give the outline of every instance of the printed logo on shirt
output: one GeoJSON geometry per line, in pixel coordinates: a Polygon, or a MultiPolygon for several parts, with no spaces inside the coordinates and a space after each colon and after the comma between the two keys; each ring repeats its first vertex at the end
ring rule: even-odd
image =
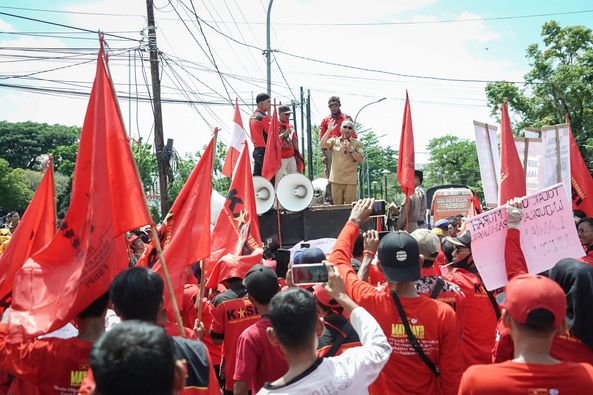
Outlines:
{"type": "Polygon", "coordinates": [[[75,387],[79,387],[81,384],[86,374],[87,370],[76,370],[70,372],[70,385],[75,387]]]}
{"type": "Polygon", "coordinates": [[[249,317],[251,317],[258,314],[255,306],[251,305],[246,305],[245,307],[241,307],[237,309],[233,308],[226,311],[227,319],[229,321],[240,320],[249,317]]]}
{"type": "MultiPolygon", "coordinates": [[[[404,325],[401,323],[393,324],[392,325],[391,337],[407,337],[404,325]]],[[[424,339],[425,335],[425,330],[424,325],[416,325],[412,324],[410,327],[412,331],[416,338],[420,339],[424,339]]]]}

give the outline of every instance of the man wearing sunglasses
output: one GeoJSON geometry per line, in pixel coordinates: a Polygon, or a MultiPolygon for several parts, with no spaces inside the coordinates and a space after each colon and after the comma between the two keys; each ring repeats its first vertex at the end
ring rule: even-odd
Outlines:
{"type": "Polygon", "coordinates": [[[361,153],[362,149],[362,144],[353,137],[354,129],[354,123],[350,120],[343,120],[341,127],[341,136],[332,138],[329,132],[324,134],[321,140],[321,148],[329,150],[331,157],[331,164],[329,178],[333,199],[333,203],[337,205],[346,204],[350,204],[356,199],[357,179],[357,166],[365,159],[361,153]]]}
{"type": "MultiPolygon", "coordinates": [[[[341,105],[340,98],[336,96],[331,96],[328,101],[328,107],[330,110],[330,115],[323,119],[320,125],[320,138],[321,140],[326,133],[329,133],[329,138],[341,136],[341,125],[346,120],[352,121],[352,118],[348,115],[341,112],[341,105]]],[[[323,155],[322,159],[325,166],[325,175],[328,179],[329,177],[331,166],[331,155],[329,151],[323,148],[323,155]]],[[[328,183],[326,191],[326,202],[332,202],[331,187],[331,183],[328,183]]],[[[353,138],[357,138],[355,131],[352,136],[353,138]]]]}

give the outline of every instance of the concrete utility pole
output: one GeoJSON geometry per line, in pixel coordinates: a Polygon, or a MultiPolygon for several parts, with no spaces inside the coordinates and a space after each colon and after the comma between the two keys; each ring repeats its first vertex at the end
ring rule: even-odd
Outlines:
{"type": "Polygon", "coordinates": [[[270,32],[271,26],[270,21],[271,15],[271,11],[273,0],[270,0],[269,3],[267,13],[266,35],[267,41],[266,52],[267,74],[267,94],[271,96],[271,45],[270,32]]]}
{"type": "Polygon", "coordinates": [[[150,58],[153,97],[154,129],[154,140],[159,177],[161,212],[164,219],[169,210],[168,185],[166,170],[167,166],[163,157],[163,151],[164,145],[161,100],[161,91],[159,75],[158,51],[156,41],[156,34],[154,18],[153,0],[146,0],[147,8],[148,31],[150,58]]]}

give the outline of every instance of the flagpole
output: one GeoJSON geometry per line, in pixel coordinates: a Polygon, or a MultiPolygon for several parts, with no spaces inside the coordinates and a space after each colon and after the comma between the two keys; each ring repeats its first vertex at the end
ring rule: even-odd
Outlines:
{"type": "MultiPolygon", "coordinates": [[[[171,299],[171,303],[178,327],[180,331],[180,336],[185,337],[185,333],[182,321],[169,274],[162,251],[156,228],[154,219],[150,214],[150,212],[147,199],[145,194],[143,194],[143,198],[146,210],[151,221],[150,228],[151,226],[152,235],[160,262],[163,270],[163,276],[171,299]]],[[[110,85],[122,127],[125,129],[125,124],[122,117],[120,108],[110,71],[108,63],[105,60],[105,53],[103,47],[104,40],[103,33],[99,31],[98,33],[103,56],[101,60],[104,62],[110,85]]],[[[140,183],[142,183],[138,169],[134,159],[133,164],[140,183]]]]}
{"type": "MultiPolygon", "coordinates": [[[[201,272],[200,281],[199,295],[196,301],[197,307],[197,321],[201,322],[203,307],[202,301],[205,294],[206,275],[205,270],[205,264],[204,260],[201,260],[200,263],[201,272]]],[[[216,127],[214,130],[213,137],[214,143],[212,153],[212,162],[211,174],[213,174],[217,149],[217,138],[220,128],[216,127]]],[[[246,144],[243,149],[248,149],[246,144]]],[[[234,169],[230,170],[233,171],[234,169]]]]}

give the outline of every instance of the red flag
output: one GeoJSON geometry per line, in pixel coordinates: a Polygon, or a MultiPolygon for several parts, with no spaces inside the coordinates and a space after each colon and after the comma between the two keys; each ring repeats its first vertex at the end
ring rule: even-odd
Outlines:
{"type": "Polygon", "coordinates": [[[398,160],[398,179],[402,190],[408,199],[415,192],[415,166],[414,145],[412,121],[410,105],[407,90],[406,92],[406,99],[403,118],[398,160]]]}
{"type": "Polygon", "coordinates": [[[219,282],[227,278],[234,277],[243,278],[245,274],[253,264],[261,262],[262,252],[262,244],[259,229],[252,175],[248,150],[245,142],[245,147],[242,152],[230,187],[223,207],[212,232],[212,244],[210,256],[206,263],[205,274],[207,278],[206,286],[215,289],[219,282]]]}
{"type": "MultiPolygon", "coordinates": [[[[186,280],[186,274],[191,264],[208,257],[210,253],[210,218],[212,186],[212,172],[215,150],[215,140],[214,136],[177,197],[172,207],[167,215],[159,232],[165,236],[162,243],[163,255],[168,269],[178,306],[183,306],[183,291],[186,280]]],[[[154,271],[161,272],[161,265],[159,260],[153,267],[154,271]]],[[[165,293],[165,301],[169,304],[169,294],[165,293]]],[[[169,312],[173,312],[172,308],[168,308],[169,312]]]]}
{"type": "Polygon", "coordinates": [[[273,178],[282,165],[281,150],[281,142],[279,136],[279,122],[277,114],[276,105],[274,100],[274,110],[266,144],[266,148],[264,158],[262,169],[262,176],[269,180],[273,178]]]}
{"type": "Polygon", "coordinates": [[[46,165],[46,171],[37,189],[5,251],[0,257],[0,300],[5,298],[13,289],[13,280],[16,273],[30,256],[44,247],[51,241],[56,232],[55,198],[53,168],[53,161],[51,155],[46,165]]]}
{"type": "Polygon", "coordinates": [[[81,134],[72,187],[71,204],[59,231],[49,245],[29,258],[15,278],[9,338],[16,341],[53,331],[68,322],[97,298],[107,291],[112,279],[128,265],[127,245],[124,232],[150,223],[142,189],[111,83],[106,68],[102,42],[98,56],[96,74],[81,134]]]}
{"type": "MultiPolygon", "coordinates": [[[[572,189],[572,206],[573,210],[581,210],[589,217],[593,216],[593,197],[590,196],[593,194],[593,178],[581,154],[571,129],[569,125],[570,147],[571,179],[572,189]]],[[[568,114],[566,116],[566,121],[570,126],[570,120],[568,114]]]]}
{"type": "Polygon", "coordinates": [[[239,156],[242,151],[244,142],[247,135],[244,129],[237,99],[236,99],[234,119],[228,150],[222,170],[222,174],[230,178],[236,166],[239,156]]]}
{"type": "Polygon", "coordinates": [[[501,120],[501,171],[499,193],[499,205],[504,205],[509,200],[516,197],[522,197],[526,195],[526,179],[524,170],[518,154],[512,133],[511,128],[506,98],[505,98],[502,109],[501,120]]]}

